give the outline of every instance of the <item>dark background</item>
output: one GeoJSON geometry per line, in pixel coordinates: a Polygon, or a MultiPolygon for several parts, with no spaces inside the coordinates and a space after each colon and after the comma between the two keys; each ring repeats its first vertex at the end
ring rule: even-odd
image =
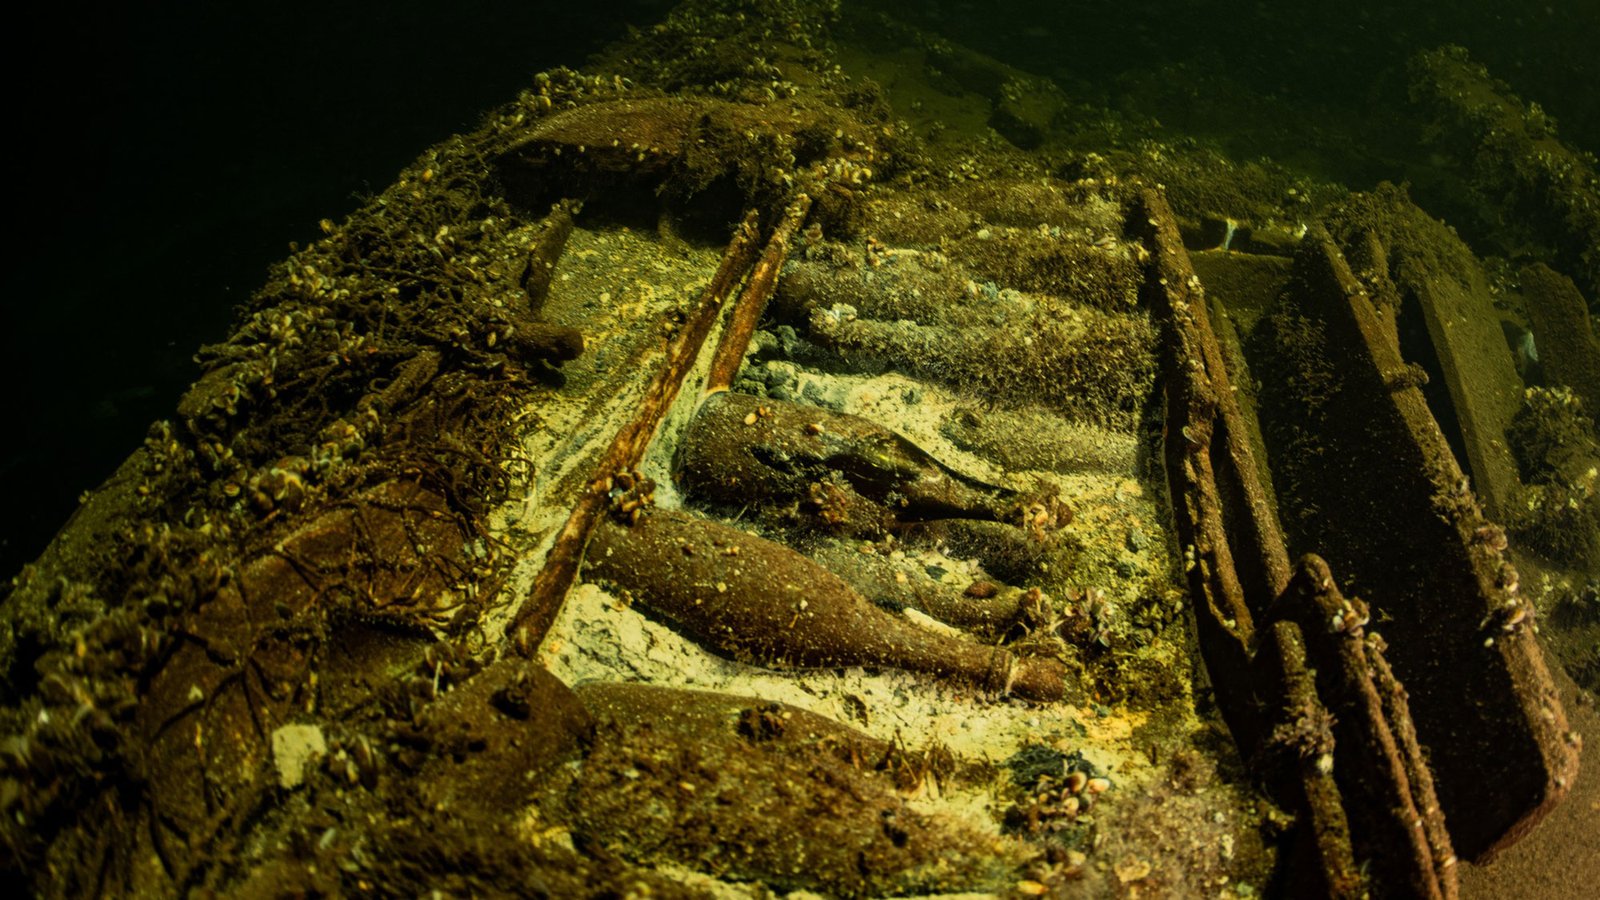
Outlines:
{"type": "MultiPolygon", "coordinates": [[[[4,184],[12,193],[0,310],[0,579],[35,557],[70,514],[79,494],[100,484],[141,440],[151,420],[171,416],[177,397],[197,374],[191,359],[199,345],[225,337],[234,311],[293,242],[313,239],[319,218],[341,219],[430,144],[474,126],[482,112],[511,98],[540,69],[578,64],[629,26],[659,22],[673,0],[607,2],[351,0],[162,4],[130,1],[105,9],[61,5],[12,14],[13,52],[6,56],[9,132],[4,184]]],[[[1497,75],[1560,118],[1562,135],[1589,150],[1600,146],[1600,1],[1566,0],[1524,5],[1477,0],[1405,3],[1221,3],[1196,0],[1006,0],[905,3],[858,0],[884,8],[1027,69],[1103,90],[1103,102],[1116,106],[1118,86],[1147,67],[1188,60],[1292,102],[1340,105],[1360,116],[1378,84],[1393,90],[1411,51],[1447,41],[1463,43],[1497,75]]]]}
{"type": "Polygon", "coordinates": [[[1385,99],[1384,92],[1404,91],[1404,65],[1415,52],[1449,43],[1462,45],[1495,76],[1506,81],[1526,100],[1536,100],[1559,120],[1561,136],[1592,151],[1600,150],[1600,0],[1387,0],[979,0],[857,0],[882,7],[1024,69],[1048,75],[1068,75],[1099,86],[1114,104],[1119,80],[1131,72],[1148,71],[1177,60],[1200,63],[1260,92],[1362,110],[1385,99]]]}
{"type": "Polygon", "coordinates": [[[263,282],[268,265],[286,256],[288,241],[313,239],[319,218],[341,219],[431,144],[476,125],[483,111],[512,99],[537,70],[578,64],[632,24],[652,25],[670,8],[666,0],[595,3],[375,0],[200,3],[133,2],[100,8],[63,4],[22,14],[11,26],[6,187],[11,193],[0,329],[0,580],[36,556],[75,507],[79,494],[100,484],[142,439],[151,421],[172,415],[177,398],[198,373],[191,359],[199,345],[226,337],[235,307],[263,282]]]}

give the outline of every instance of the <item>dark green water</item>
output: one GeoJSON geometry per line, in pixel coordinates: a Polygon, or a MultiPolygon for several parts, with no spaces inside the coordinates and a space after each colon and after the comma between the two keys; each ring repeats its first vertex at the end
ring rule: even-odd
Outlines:
{"type": "MultiPolygon", "coordinates": [[[[1600,146],[1600,4],[1589,0],[1553,0],[1547,3],[1509,4],[1479,0],[1384,3],[1366,2],[1220,3],[1191,0],[1098,0],[1062,3],[1015,0],[980,2],[944,1],[918,4],[882,4],[883,8],[1027,70],[1057,78],[1062,84],[1098,92],[1114,106],[1128,99],[1128,91],[1158,69],[1186,66],[1196,87],[1211,79],[1223,78],[1256,95],[1310,108],[1322,105],[1359,115],[1386,101],[1385,92],[1403,88],[1403,65],[1415,51],[1458,43],[1526,99],[1538,101],[1559,120],[1566,138],[1592,151],[1600,146]]],[[[1216,120],[1213,127],[1225,130],[1241,123],[1216,120]]]]}

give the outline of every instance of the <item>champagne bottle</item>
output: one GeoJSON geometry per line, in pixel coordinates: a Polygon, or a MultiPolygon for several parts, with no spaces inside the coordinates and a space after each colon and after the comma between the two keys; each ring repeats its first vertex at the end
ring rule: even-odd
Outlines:
{"type": "Polygon", "coordinates": [[[1006,582],[1016,584],[1056,584],[1072,569],[1079,551],[1077,542],[1052,533],[1031,534],[1025,529],[1002,522],[952,518],[912,524],[899,533],[906,547],[932,547],[955,558],[977,558],[987,572],[1006,582]]]}
{"type": "Polygon", "coordinates": [[[901,793],[931,776],[948,786],[956,777],[956,761],[928,763],[931,754],[908,754],[903,744],[881,741],[825,717],[789,705],[747,697],[642,684],[590,681],[574,689],[596,723],[597,740],[580,766],[563,766],[547,784],[546,820],[567,824],[581,845],[609,847],[633,860],[669,860],[731,880],[760,882],[787,895],[851,897],[924,895],[955,890],[997,890],[1015,883],[1019,866],[1038,853],[1017,842],[1000,843],[956,817],[922,812],[901,793]]]}
{"type": "Polygon", "coordinates": [[[636,602],[714,652],[745,662],[776,668],[817,668],[847,666],[888,666],[962,680],[990,689],[1035,700],[1056,701],[1065,695],[1064,666],[1051,658],[1018,656],[1005,650],[926,629],[874,606],[835,574],[780,544],[678,510],[648,509],[629,526],[609,519],[597,526],[586,555],[586,578],[610,582],[630,592],[636,602]]]}
{"type": "Polygon", "coordinates": [[[837,514],[855,512],[860,521],[858,497],[881,509],[889,522],[954,517],[994,520],[1020,516],[1017,492],[982,484],[950,470],[907,439],[865,418],[808,406],[723,391],[707,399],[686,432],[677,455],[677,477],[681,487],[692,496],[733,507],[809,503],[837,514]]]}
{"type": "Polygon", "coordinates": [[[1019,626],[1031,629],[1048,624],[1051,614],[1049,603],[1038,589],[1020,589],[982,576],[963,588],[941,583],[914,566],[906,569],[879,552],[863,553],[854,543],[825,542],[809,548],[806,555],[838,575],[875,605],[893,612],[908,608],[916,609],[941,622],[987,638],[1000,638],[1019,626]]]}

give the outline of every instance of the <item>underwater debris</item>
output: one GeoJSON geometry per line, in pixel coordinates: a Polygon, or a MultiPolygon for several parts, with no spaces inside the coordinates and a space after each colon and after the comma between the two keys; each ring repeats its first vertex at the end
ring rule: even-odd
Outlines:
{"type": "MultiPolygon", "coordinates": [[[[204,377],[8,595],[0,645],[0,837],[38,893],[488,894],[512,884],[550,896],[745,892],[1240,895],[1287,884],[1354,893],[1384,880],[1448,896],[1454,881],[1397,669],[1420,656],[1388,583],[1360,592],[1394,622],[1392,652],[1367,631],[1367,610],[1309,561],[1291,574],[1271,510],[1290,510],[1294,541],[1389,520],[1373,510],[1327,527],[1300,502],[1359,497],[1401,466],[1378,451],[1327,484],[1269,454],[1244,416],[1284,410],[1302,388],[1310,450],[1327,451],[1322,419],[1379,399],[1421,419],[1417,396],[1448,381],[1406,355],[1373,368],[1326,356],[1342,329],[1327,307],[1266,316],[1285,343],[1259,388],[1237,370],[1252,324],[1225,360],[1207,323],[1232,301],[1191,269],[1165,201],[1096,154],[1052,144],[1069,110],[1046,84],[925,34],[907,52],[943,73],[863,49],[882,34],[849,31],[872,13],[794,1],[690,0],[581,71],[548,71],[477,129],[429,151],[389,190],[275,270],[231,339],[203,352],[204,377]],[[987,133],[927,142],[895,116],[937,98],[934,83],[974,93],[987,133]],[[1406,810],[1422,817],[1421,837],[1392,829],[1406,810]],[[1412,793],[1374,791],[1402,770],[1412,793]]],[[[1210,184],[1250,174],[1260,204],[1216,253],[1286,252],[1247,274],[1305,289],[1333,270],[1328,303],[1368,293],[1393,326],[1408,253],[1370,229],[1345,243],[1346,279],[1321,227],[1269,221],[1269,206],[1323,212],[1279,172],[1220,167],[1210,184]]],[[[1453,523],[1454,557],[1495,603],[1439,617],[1447,629],[1468,621],[1478,660],[1530,653],[1535,577],[1475,502],[1434,442],[1425,508],[1453,523]]],[[[1465,774],[1452,764],[1485,744],[1437,749],[1439,781],[1522,793],[1526,747],[1509,740],[1465,774]]],[[[1469,801],[1461,833],[1486,844],[1527,810],[1514,797],[1469,801]]],[[[1410,670],[1405,688],[1437,727],[1438,679],[1410,670]]],[[[1341,435],[1395,450],[1378,415],[1341,435]]]]}
{"type": "Polygon", "coordinates": [[[607,580],[626,590],[641,604],[714,649],[763,665],[778,667],[890,666],[963,680],[993,691],[1036,700],[1060,700],[1069,690],[1061,663],[1043,657],[1028,657],[928,630],[873,606],[836,575],[780,545],[711,521],[663,509],[652,509],[627,526],[609,522],[599,525],[587,555],[587,577],[607,580]]]}
{"type": "Polygon", "coordinates": [[[862,418],[813,407],[728,392],[708,397],[685,433],[676,455],[677,481],[689,496],[729,507],[802,505],[840,533],[873,536],[900,523],[961,516],[1000,520],[1021,518],[1025,504],[1016,491],[983,485],[950,470],[908,440],[862,418]]]}

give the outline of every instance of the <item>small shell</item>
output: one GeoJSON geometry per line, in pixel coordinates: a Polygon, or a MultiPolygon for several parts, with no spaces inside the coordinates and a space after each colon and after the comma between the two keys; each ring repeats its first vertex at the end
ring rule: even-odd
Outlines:
{"type": "Polygon", "coordinates": [[[965,596],[978,599],[986,599],[995,596],[998,592],[998,587],[993,581],[974,581],[964,592],[965,596]]]}

